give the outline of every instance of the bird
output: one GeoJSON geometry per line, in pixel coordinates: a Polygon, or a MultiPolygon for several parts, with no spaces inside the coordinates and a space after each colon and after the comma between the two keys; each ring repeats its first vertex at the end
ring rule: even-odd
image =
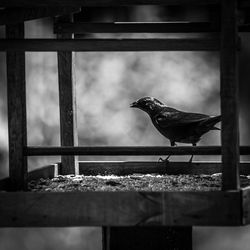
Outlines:
{"type": "MultiPolygon", "coordinates": [[[[214,125],[221,121],[221,115],[214,116],[210,116],[205,114],[197,113],[193,113],[181,111],[171,107],[169,107],[162,102],[157,99],[153,97],[148,96],[139,99],[136,101],[130,104],[130,108],[136,108],[140,109],[148,114],[153,124],[158,131],[170,141],[170,146],[176,146],[176,142],[183,143],[191,144],[195,147],[200,140],[202,135],[203,135],[211,130],[221,130],[214,125]]],[[[168,160],[171,155],[170,155],[164,160],[160,159],[160,160],[168,162],[168,160]]],[[[192,162],[193,154],[189,161],[192,162]]]]}

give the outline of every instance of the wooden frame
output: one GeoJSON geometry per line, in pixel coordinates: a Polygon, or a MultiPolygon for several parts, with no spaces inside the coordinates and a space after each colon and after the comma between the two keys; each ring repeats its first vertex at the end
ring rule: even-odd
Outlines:
{"type": "MultiPolygon", "coordinates": [[[[58,35],[58,39],[23,39],[22,28],[15,27],[15,32],[21,31],[21,35],[8,35],[6,39],[0,39],[0,51],[6,51],[10,56],[8,66],[9,103],[10,159],[10,178],[0,182],[0,187],[7,189],[24,190],[28,179],[52,177],[59,173],[76,173],[74,166],[74,155],[162,155],[170,153],[175,155],[192,154],[209,155],[222,153],[223,157],[222,163],[193,163],[188,166],[184,163],[171,162],[167,167],[164,163],[126,162],[84,162],[79,164],[79,173],[106,173],[110,171],[120,174],[130,173],[135,171],[144,173],[155,172],[176,174],[181,173],[213,173],[223,171],[223,190],[214,192],[116,192],[54,193],[0,192],[0,226],[109,226],[103,231],[107,233],[113,230],[110,226],[188,226],[189,233],[192,225],[231,226],[238,226],[250,223],[249,188],[239,189],[239,171],[249,174],[249,163],[239,163],[239,154],[249,154],[250,147],[239,147],[238,138],[238,108],[237,73],[237,52],[239,48],[236,12],[236,0],[85,0],[63,0],[59,2],[52,0],[34,1],[0,0],[0,6],[10,7],[31,6],[35,7],[48,6],[86,6],[118,6],[142,4],[174,5],[179,4],[198,4],[211,5],[221,3],[221,37],[202,39],[115,39],[73,40],[68,27],[56,23],[57,30],[60,26],[66,34],[58,35]],[[199,51],[204,50],[221,51],[221,73],[222,147],[179,147],[175,148],[163,147],[76,147],[74,127],[74,86],[72,70],[72,51],[185,51],[188,50],[199,51]],[[67,70],[66,74],[60,75],[61,133],[63,147],[36,147],[28,146],[26,140],[25,80],[24,73],[24,51],[58,51],[59,68],[67,70]],[[56,155],[63,155],[63,159],[73,159],[67,169],[65,164],[53,165],[27,173],[27,157],[34,155],[56,155]],[[17,70],[22,82],[19,87],[17,79],[12,80],[14,73],[13,69],[17,70]],[[21,112],[15,113],[16,105],[22,105],[21,112]],[[73,115],[63,117],[64,112],[73,112],[73,115]],[[71,120],[68,126],[64,126],[67,119],[71,120]],[[16,123],[10,118],[16,115],[16,123]],[[16,131],[20,132],[22,136],[16,136],[16,131]],[[67,87],[67,95],[63,94],[67,87]],[[21,93],[17,100],[13,99],[21,93]],[[69,129],[69,135],[64,134],[69,129]],[[18,162],[18,168],[14,163],[18,162]],[[228,109],[229,104],[232,109],[228,109]]],[[[107,31],[118,32],[132,31],[142,32],[155,30],[159,32],[174,31],[178,32],[209,31],[218,31],[213,27],[197,27],[201,24],[180,24],[176,25],[152,24],[87,24],[84,29],[92,29],[96,32],[103,28],[107,31]]],[[[22,22],[30,16],[25,12],[19,17],[22,22]]],[[[239,6],[250,6],[249,1],[241,0],[239,6]]],[[[69,28],[80,29],[72,24],[69,28]]],[[[64,19],[63,23],[71,20],[64,19]]],[[[80,32],[84,32],[81,27],[80,32]]]]}

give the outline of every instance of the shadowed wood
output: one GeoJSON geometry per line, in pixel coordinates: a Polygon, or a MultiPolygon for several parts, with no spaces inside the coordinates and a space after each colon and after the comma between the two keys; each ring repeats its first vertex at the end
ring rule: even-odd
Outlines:
{"type": "MultiPolygon", "coordinates": [[[[28,181],[36,180],[42,178],[47,179],[47,178],[51,179],[58,175],[59,173],[59,164],[57,163],[49,165],[48,165],[28,172],[28,181]]],[[[60,166],[61,168],[61,163],[60,166]]]]}
{"type": "MultiPolygon", "coordinates": [[[[76,92],[75,69],[74,70],[75,64],[74,59],[75,57],[74,52],[66,51],[61,51],[57,53],[58,63],[58,69],[59,91],[59,97],[60,119],[60,137],[62,146],[77,146],[78,144],[77,128],[76,107],[76,92]]],[[[61,156],[62,165],[61,170],[61,174],[79,174],[78,165],[78,156],[61,156]]],[[[56,22],[67,21],[73,21],[73,15],[68,15],[66,16],[62,16],[56,19],[56,22]]],[[[70,34],[58,34],[57,37],[59,39],[72,39],[74,35],[70,34]]]]}
{"type": "Polygon", "coordinates": [[[12,24],[40,18],[49,17],[53,17],[59,15],[71,13],[80,11],[80,8],[76,7],[47,7],[42,7],[38,8],[13,8],[0,10],[0,25],[12,24]]]}
{"type": "Polygon", "coordinates": [[[133,226],[149,226],[153,225],[180,226],[204,225],[209,226],[234,226],[242,224],[241,203],[241,191],[223,192],[219,191],[209,192],[200,192],[195,192],[84,192],[52,193],[38,193],[22,192],[0,193],[0,227],[16,227],[27,226],[31,227],[42,226],[133,226]]]}
{"type": "MultiPolygon", "coordinates": [[[[220,28],[218,24],[216,27],[213,23],[205,22],[151,22],[124,22],[106,23],[88,22],[75,22],[73,23],[56,23],[54,27],[54,33],[62,34],[63,33],[73,33],[77,34],[96,33],[192,33],[215,32],[220,32],[220,28]]],[[[250,32],[250,24],[243,24],[238,27],[239,32],[250,32]]]]}
{"type": "MultiPolygon", "coordinates": [[[[221,162],[192,162],[191,164],[188,162],[174,162],[170,161],[168,164],[161,162],[150,162],[146,161],[142,162],[136,161],[126,161],[122,162],[116,161],[111,162],[91,161],[83,161],[79,163],[79,173],[85,175],[99,175],[97,174],[106,175],[112,175],[110,174],[119,175],[126,175],[135,173],[146,174],[154,173],[163,174],[175,175],[186,174],[194,175],[203,174],[208,174],[208,175],[221,172],[221,162]]],[[[250,175],[250,162],[240,163],[240,173],[244,175],[250,175]]]]}
{"type": "Polygon", "coordinates": [[[132,22],[100,23],[94,23],[76,22],[74,23],[59,23],[55,24],[54,29],[54,33],[74,33],[78,34],[93,33],[163,33],[170,32],[168,33],[183,32],[218,32],[219,28],[213,27],[215,26],[208,22],[198,22],[194,23],[186,22],[138,22],[134,23],[132,22]]]}
{"type": "Polygon", "coordinates": [[[238,107],[239,103],[238,88],[238,63],[237,52],[238,47],[237,12],[237,0],[222,0],[221,23],[221,60],[221,103],[222,125],[221,137],[222,149],[222,160],[223,164],[222,189],[224,190],[239,189],[239,172],[238,168],[239,156],[239,114],[238,107]]]}
{"type": "Polygon", "coordinates": [[[153,227],[105,227],[103,231],[103,250],[141,250],[148,250],[179,249],[192,250],[192,227],[160,227],[155,226],[153,227]]]}
{"type": "Polygon", "coordinates": [[[92,7],[99,6],[115,6],[138,5],[205,5],[218,3],[219,0],[164,0],[59,0],[61,1],[55,0],[35,0],[37,1],[29,0],[22,0],[20,3],[20,0],[1,0],[0,5],[1,6],[86,6],[94,6],[92,7]]]}
{"type": "MultiPolygon", "coordinates": [[[[191,155],[221,155],[221,146],[198,146],[194,147],[190,146],[183,146],[173,147],[165,146],[167,147],[161,146],[117,146],[111,147],[113,146],[102,146],[94,147],[96,146],[88,147],[79,146],[77,147],[41,147],[29,146],[25,148],[24,153],[29,156],[48,155],[135,155],[133,156],[140,155],[191,155]]],[[[250,155],[250,146],[240,146],[240,155],[250,155]]]]}
{"type": "Polygon", "coordinates": [[[248,187],[243,189],[242,190],[242,203],[243,201],[242,209],[243,209],[242,213],[243,215],[242,220],[242,224],[245,225],[250,224],[250,187],[248,187]]]}
{"type": "Polygon", "coordinates": [[[0,39],[0,51],[7,51],[11,50],[16,51],[201,51],[206,50],[210,51],[219,50],[219,40],[215,39],[202,39],[195,38],[191,39],[81,39],[77,40],[67,39],[26,39],[20,40],[0,39]]]}
{"type": "MultiPolygon", "coordinates": [[[[6,56],[7,62],[7,85],[8,107],[8,122],[9,144],[9,173],[11,186],[13,190],[19,190],[26,189],[27,181],[27,157],[23,153],[24,146],[28,145],[27,144],[27,135],[26,112],[26,98],[25,65],[25,52],[11,52],[9,51],[6,56]]],[[[6,25],[6,37],[12,39],[19,38],[19,39],[24,37],[24,23],[13,25],[6,25]]]]}

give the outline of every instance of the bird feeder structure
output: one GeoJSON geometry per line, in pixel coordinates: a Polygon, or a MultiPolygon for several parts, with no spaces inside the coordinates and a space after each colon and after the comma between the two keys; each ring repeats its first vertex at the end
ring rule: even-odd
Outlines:
{"type": "MultiPolygon", "coordinates": [[[[239,155],[250,155],[250,146],[239,146],[239,111],[237,55],[240,49],[240,42],[238,32],[250,30],[244,24],[238,25],[237,11],[250,6],[249,1],[223,0],[63,0],[59,1],[51,0],[0,0],[0,23],[6,26],[6,39],[0,39],[0,51],[6,51],[8,92],[9,163],[9,178],[0,181],[1,189],[9,191],[0,193],[0,227],[53,227],[76,226],[103,226],[103,249],[128,249],[128,241],[138,245],[136,249],[155,249],[148,242],[165,241],[165,246],[169,246],[164,233],[172,234],[176,241],[185,242],[186,249],[192,249],[192,226],[238,226],[250,224],[250,188],[240,188],[239,173],[250,174],[250,163],[239,163],[239,155]],[[222,123],[221,146],[191,147],[97,147],[77,146],[76,116],[75,83],[72,71],[74,57],[72,52],[97,51],[220,51],[220,69],[221,75],[220,88],[222,123]],[[28,181],[40,178],[52,178],[58,174],[96,174],[110,171],[115,174],[130,174],[134,172],[151,173],[156,170],[162,173],[173,174],[210,174],[222,172],[222,191],[170,192],[81,192],[53,193],[43,192],[35,193],[26,191],[28,181]],[[58,61],[61,147],[36,147],[27,145],[25,70],[25,51],[57,51],[58,61]],[[217,6],[220,12],[220,22],[215,25],[209,22],[147,23],[92,23],[74,22],[74,13],[85,7],[112,6],[129,6],[131,5],[196,5],[217,6]],[[198,163],[170,162],[168,168],[161,162],[78,162],[77,155],[134,155],[194,155],[222,155],[222,163],[206,162],[198,163]],[[165,33],[214,32],[214,36],[202,38],[151,39],[75,39],[73,35],[98,32],[107,33],[165,33]],[[57,35],[57,39],[24,39],[24,21],[46,16],[56,16],[54,30],[57,35]],[[61,155],[62,162],[27,172],[27,157],[38,156],[61,155]]],[[[184,249],[178,247],[172,249],[184,249]]]]}

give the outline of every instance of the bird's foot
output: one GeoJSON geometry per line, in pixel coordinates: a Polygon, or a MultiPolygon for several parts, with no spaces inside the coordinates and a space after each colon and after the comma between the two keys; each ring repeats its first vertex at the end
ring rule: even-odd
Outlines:
{"type": "Polygon", "coordinates": [[[193,156],[192,154],[188,162],[191,164],[193,159],[194,154],[193,156]]]}

